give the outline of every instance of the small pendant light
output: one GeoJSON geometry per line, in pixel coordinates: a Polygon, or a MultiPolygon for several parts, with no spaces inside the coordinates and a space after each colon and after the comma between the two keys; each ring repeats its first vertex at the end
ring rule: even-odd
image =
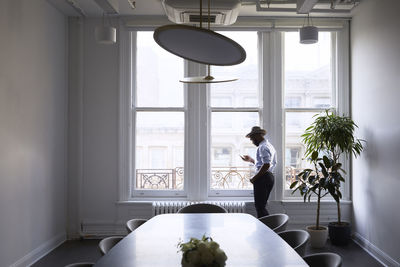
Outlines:
{"type": "Polygon", "coordinates": [[[313,44],[318,42],[318,28],[312,25],[312,21],[309,14],[308,13],[307,19],[307,23],[308,24],[304,23],[302,28],[300,28],[300,43],[303,44],[313,44]],[[311,20],[311,24],[310,22],[311,20]]]}
{"type": "Polygon", "coordinates": [[[95,29],[95,37],[97,42],[103,44],[115,44],[116,42],[116,28],[111,26],[111,22],[109,17],[104,13],[103,12],[102,25],[100,26],[96,26],[95,29]],[[105,16],[107,16],[109,25],[106,25],[105,18],[105,16]]]}

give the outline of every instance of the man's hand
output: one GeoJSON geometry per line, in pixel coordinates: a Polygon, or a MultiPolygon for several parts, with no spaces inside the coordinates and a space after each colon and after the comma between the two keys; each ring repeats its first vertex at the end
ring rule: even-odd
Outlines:
{"type": "Polygon", "coordinates": [[[269,170],[270,164],[268,163],[264,164],[263,164],[259,171],[249,180],[252,184],[263,175],[269,170]]]}
{"type": "Polygon", "coordinates": [[[240,156],[243,161],[250,162],[254,164],[255,162],[253,158],[252,158],[248,155],[240,155],[240,156]]]}

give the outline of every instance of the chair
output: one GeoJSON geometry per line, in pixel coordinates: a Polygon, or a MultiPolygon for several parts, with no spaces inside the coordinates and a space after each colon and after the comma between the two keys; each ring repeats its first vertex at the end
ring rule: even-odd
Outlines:
{"type": "Polygon", "coordinates": [[[113,237],[109,237],[102,239],[99,243],[99,248],[102,254],[103,255],[104,255],[114,246],[120,241],[124,238],[123,237],[117,236],[113,237]]]}
{"type": "Polygon", "coordinates": [[[278,235],[290,245],[300,256],[304,256],[305,252],[306,246],[310,238],[310,237],[309,233],[303,230],[286,230],[288,231],[279,232],[278,235]]]}
{"type": "Polygon", "coordinates": [[[289,218],[289,216],[285,214],[272,214],[274,215],[269,215],[259,218],[260,221],[277,233],[282,231],[286,230],[286,226],[288,222],[289,218]]]}
{"type": "Polygon", "coordinates": [[[311,267],[322,267],[320,266],[327,267],[339,267],[342,265],[342,261],[341,256],[335,253],[318,253],[309,255],[303,257],[304,261],[311,267]]]}
{"type": "Polygon", "coordinates": [[[129,220],[126,224],[126,226],[128,233],[129,233],[133,231],[140,226],[146,222],[148,221],[145,219],[133,219],[129,220]]]}
{"type": "Polygon", "coordinates": [[[227,213],[227,210],[222,207],[219,206],[214,204],[204,203],[198,203],[200,204],[195,204],[189,205],[180,209],[177,213],[227,213]]]}
{"type": "Polygon", "coordinates": [[[94,263],[86,262],[82,262],[78,263],[74,263],[64,266],[67,267],[90,267],[94,266],[94,263]]]}

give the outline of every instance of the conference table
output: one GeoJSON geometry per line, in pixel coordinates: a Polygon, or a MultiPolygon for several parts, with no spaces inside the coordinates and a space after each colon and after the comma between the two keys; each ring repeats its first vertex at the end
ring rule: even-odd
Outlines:
{"type": "Polygon", "coordinates": [[[281,266],[290,267],[308,266],[298,254],[282,239],[273,231],[251,215],[239,213],[204,213],[200,214],[162,214],[154,217],[128,235],[117,244],[93,266],[98,267],[156,267],[181,266],[182,253],[178,249],[177,244],[181,241],[186,242],[192,237],[201,238],[204,234],[213,238],[225,252],[228,258],[226,262],[227,267],[234,266],[241,267],[252,266],[267,267],[265,266],[277,267],[281,266]]]}

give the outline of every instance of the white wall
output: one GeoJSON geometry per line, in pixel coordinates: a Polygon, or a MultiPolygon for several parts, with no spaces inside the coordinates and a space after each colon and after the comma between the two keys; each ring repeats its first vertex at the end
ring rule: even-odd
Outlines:
{"type": "Polygon", "coordinates": [[[400,262],[400,233],[399,229],[400,221],[399,195],[400,179],[399,153],[400,149],[400,126],[399,122],[400,104],[400,19],[398,13],[400,9],[400,1],[390,0],[364,0],[359,6],[352,22],[351,38],[352,68],[352,114],[359,127],[358,136],[367,140],[366,149],[360,158],[354,161],[353,178],[353,197],[356,238],[367,247],[387,264],[397,266],[400,262]]]}
{"type": "Polygon", "coordinates": [[[64,16],[43,0],[2,0],[0,4],[0,201],[0,266],[8,266],[14,263],[18,266],[26,266],[47,250],[65,239],[65,210],[66,133],[66,47],[65,43],[66,25],[64,16]]]}
{"type": "Polygon", "coordinates": [[[100,23],[100,20],[86,20],[84,30],[84,47],[83,51],[84,55],[83,108],[83,179],[82,212],[83,220],[113,220],[115,215],[115,203],[118,198],[117,194],[118,168],[118,92],[119,70],[118,44],[106,45],[96,43],[94,36],[94,27],[100,23]]]}
{"type": "Polygon", "coordinates": [[[123,225],[128,219],[136,217],[146,218],[152,216],[151,204],[144,204],[145,208],[141,208],[141,204],[135,206],[127,205],[117,205],[118,197],[118,147],[119,55],[119,44],[109,45],[100,44],[95,41],[94,34],[95,26],[103,23],[98,19],[83,19],[69,18],[69,123],[68,127],[69,139],[68,146],[69,150],[68,181],[68,238],[75,238],[92,235],[109,235],[125,229],[123,225]]]}

